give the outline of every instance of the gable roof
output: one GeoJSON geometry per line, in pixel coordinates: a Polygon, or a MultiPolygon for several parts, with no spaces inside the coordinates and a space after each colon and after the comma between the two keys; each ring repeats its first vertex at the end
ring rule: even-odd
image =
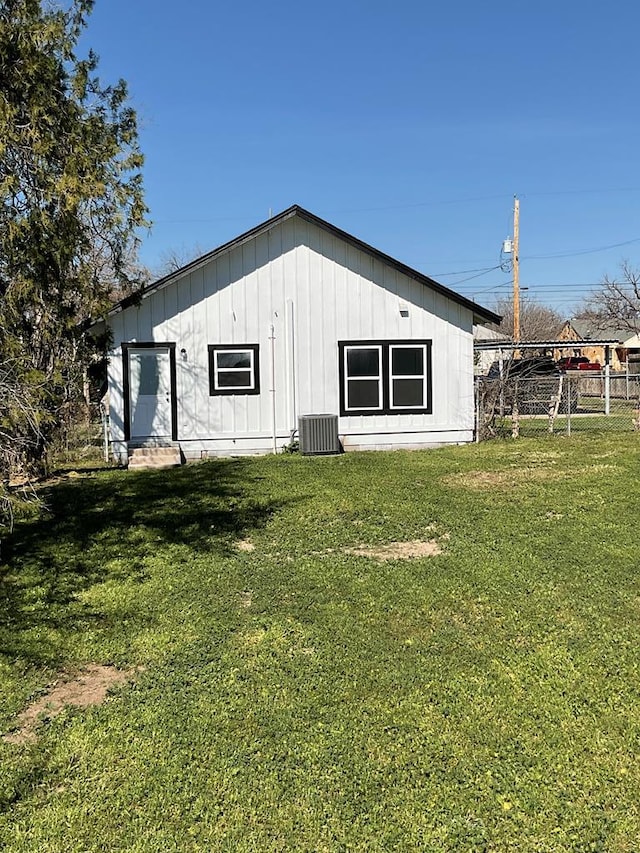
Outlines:
{"type": "Polygon", "coordinates": [[[453,291],[431,278],[408,266],[353,236],[297,205],[293,205],[285,210],[237,237],[150,284],[119,302],[107,314],[111,315],[138,303],[150,293],[169,284],[237,247],[265,233],[289,219],[296,216],[338,237],[347,243],[390,266],[405,275],[432,289],[473,312],[474,323],[486,322],[500,323],[501,316],[453,291]]]}
{"type": "Polygon", "coordinates": [[[594,318],[573,318],[565,322],[565,329],[568,325],[579,337],[582,341],[593,341],[612,340],[618,342],[622,342],[634,336],[635,333],[627,329],[621,329],[605,322],[600,323],[594,318]]]}

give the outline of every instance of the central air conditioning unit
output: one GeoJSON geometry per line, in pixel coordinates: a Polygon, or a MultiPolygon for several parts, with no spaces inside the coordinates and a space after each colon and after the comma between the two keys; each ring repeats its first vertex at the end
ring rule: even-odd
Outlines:
{"type": "Polygon", "coordinates": [[[300,450],[303,455],[327,455],[340,453],[341,449],[338,433],[338,416],[329,414],[315,414],[298,416],[298,429],[300,450]]]}

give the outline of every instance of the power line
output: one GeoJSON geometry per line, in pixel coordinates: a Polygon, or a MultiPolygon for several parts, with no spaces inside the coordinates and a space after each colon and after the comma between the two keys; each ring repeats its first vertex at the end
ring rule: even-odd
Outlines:
{"type": "Polygon", "coordinates": [[[640,187],[618,187],[616,188],[591,188],[568,190],[536,191],[521,194],[522,197],[548,196],[563,195],[594,194],[634,193],[635,192],[640,192],[640,187]]]}
{"type": "MultiPolygon", "coordinates": [[[[631,239],[616,243],[587,249],[563,253],[555,253],[543,255],[527,255],[521,256],[521,260],[538,260],[557,259],[574,257],[596,253],[622,247],[640,242],[640,237],[636,237],[631,239]]],[[[458,272],[450,272],[430,273],[434,278],[460,274],[468,272],[476,272],[476,270],[462,270],[458,272]]],[[[430,262],[421,262],[412,264],[415,266],[425,266],[430,262]]],[[[497,267],[489,267],[487,268],[479,268],[477,271],[483,270],[490,271],[497,267]]]]}
{"type": "Polygon", "coordinates": [[[421,207],[432,207],[471,203],[483,201],[503,199],[508,195],[504,193],[483,196],[464,198],[442,199],[408,203],[397,203],[389,205],[363,208],[338,209],[324,210],[323,214],[349,213],[372,212],[400,209],[411,209],[421,207]]]}
{"type": "Polygon", "coordinates": [[[512,288],[512,280],[510,279],[506,281],[481,290],[478,290],[474,288],[470,288],[472,293],[481,295],[482,294],[491,292],[500,288],[507,287],[512,288]]]}
{"type": "Polygon", "coordinates": [[[640,242],[640,236],[629,240],[596,248],[567,253],[562,253],[543,255],[531,255],[525,256],[525,260],[542,259],[551,259],[558,258],[573,257],[582,255],[591,254],[640,242]]]}
{"type": "Polygon", "coordinates": [[[485,272],[493,271],[497,267],[493,266],[491,267],[487,267],[456,271],[452,272],[442,273],[430,273],[430,277],[434,278],[451,276],[454,275],[460,275],[468,273],[485,272]]]}
{"type": "MultiPolygon", "coordinates": [[[[548,289],[582,288],[599,288],[603,286],[603,282],[560,282],[526,283],[522,284],[531,290],[548,289]]],[[[513,281],[509,281],[493,285],[486,290],[488,290],[511,285],[513,281]]],[[[472,287],[473,292],[481,292],[472,287]]]]}
{"type": "MultiPolygon", "coordinates": [[[[397,209],[404,209],[433,206],[439,206],[471,203],[508,198],[513,198],[513,193],[500,193],[491,195],[463,198],[443,199],[406,203],[397,203],[381,206],[362,208],[324,210],[325,213],[350,213],[383,211],[397,209]]],[[[600,194],[633,193],[640,192],[640,187],[630,187],[598,188],[592,188],[523,192],[519,194],[521,198],[530,197],[560,196],[567,195],[592,194],[596,195],[600,194]]]]}
{"type": "MultiPolygon", "coordinates": [[[[550,284],[536,285],[524,283],[521,288],[526,288],[531,292],[541,290],[557,290],[561,291],[569,288],[575,290],[579,289],[596,288],[600,286],[597,283],[583,284],[574,283],[566,284],[550,284]]],[[[479,290],[473,287],[467,288],[467,292],[481,293],[482,292],[489,292],[496,289],[512,287],[512,280],[508,281],[479,290]]]]}
{"type": "MultiPolygon", "coordinates": [[[[521,256],[521,260],[537,260],[556,259],[574,257],[606,251],[611,249],[618,248],[640,242],[640,237],[636,237],[631,239],[616,243],[598,247],[564,253],[555,253],[543,255],[527,255],[521,256]]],[[[459,273],[450,273],[441,273],[433,274],[433,277],[443,277],[449,275],[455,275],[459,273]]],[[[459,272],[461,273],[470,272],[474,272],[477,270],[464,270],[459,272]]],[[[488,271],[496,267],[486,268],[488,271]]],[[[425,266],[422,262],[421,266],[425,266]]]]}
{"type": "MultiPolygon", "coordinates": [[[[460,204],[465,204],[509,198],[514,198],[512,193],[506,192],[480,196],[444,199],[435,199],[404,203],[394,203],[369,207],[347,208],[335,208],[322,210],[323,214],[333,214],[370,212],[428,207],[446,206],[460,204]]],[[[520,198],[592,194],[640,193],[640,187],[612,187],[608,188],[587,188],[543,191],[521,192],[520,198]]],[[[167,219],[161,218],[153,220],[154,224],[176,224],[207,223],[246,220],[251,218],[250,214],[245,215],[184,219],[167,219]]]]}
{"type": "Polygon", "coordinates": [[[468,278],[462,279],[456,282],[451,283],[452,287],[465,282],[478,278],[496,270],[500,268],[500,264],[493,267],[485,270],[475,275],[469,276],[468,278]]]}

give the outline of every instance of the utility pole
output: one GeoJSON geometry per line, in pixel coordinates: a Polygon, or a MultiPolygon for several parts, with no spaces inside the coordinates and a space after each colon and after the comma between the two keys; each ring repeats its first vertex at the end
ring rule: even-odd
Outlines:
{"type": "Polygon", "coordinates": [[[514,343],[520,343],[520,299],[519,276],[519,199],[514,196],[514,229],[513,252],[513,314],[514,322],[513,335],[514,343]]]}

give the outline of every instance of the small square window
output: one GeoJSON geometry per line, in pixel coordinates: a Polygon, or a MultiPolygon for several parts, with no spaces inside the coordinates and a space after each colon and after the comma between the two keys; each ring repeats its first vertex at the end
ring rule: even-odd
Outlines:
{"type": "Polygon", "coordinates": [[[347,409],[380,409],[380,384],[378,380],[353,380],[349,379],[347,385],[347,409]]]}
{"type": "Polygon", "coordinates": [[[209,345],[209,367],[210,395],[259,394],[259,347],[256,343],[249,345],[209,345]]]}
{"type": "Polygon", "coordinates": [[[347,349],[346,353],[347,357],[347,371],[349,378],[358,377],[377,377],[380,373],[380,348],[351,347],[347,349]]]}
{"type": "Polygon", "coordinates": [[[392,379],[392,399],[394,408],[417,408],[424,407],[424,380],[421,378],[417,379],[392,379]]]}
{"type": "Polygon", "coordinates": [[[424,347],[391,346],[392,358],[391,371],[393,375],[423,376],[424,372],[424,347]]]}

